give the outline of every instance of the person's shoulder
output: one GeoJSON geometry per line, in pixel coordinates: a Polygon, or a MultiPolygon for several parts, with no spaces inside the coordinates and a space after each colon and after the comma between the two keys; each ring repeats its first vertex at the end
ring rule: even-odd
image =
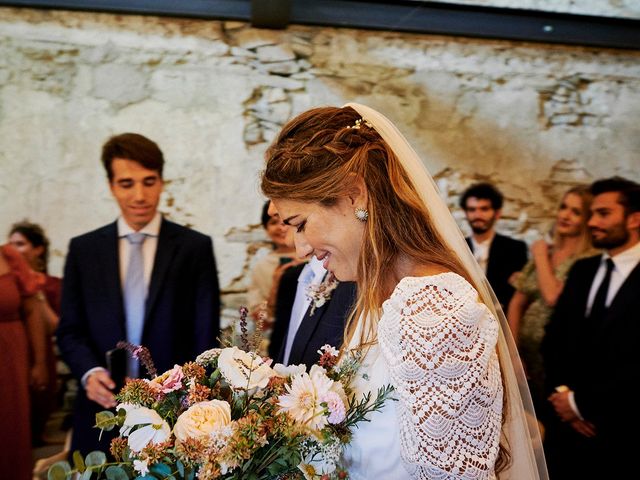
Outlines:
{"type": "Polygon", "coordinates": [[[589,256],[578,258],[573,264],[570,271],[582,271],[597,268],[600,264],[603,255],[599,252],[594,252],[594,254],[589,256]]]}
{"type": "Polygon", "coordinates": [[[494,242],[501,243],[503,245],[507,245],[515,247],[526,248],[526,243],[522,240],[517,239],[503,234],[496,233],[494,238],[494,242]]]}
{"type": "Polygon", "coordinates": [[[163,231],[170,235],[181,237],[190,241],[203,242],[211,242],[211,237],[198,231],[163,218],[161,226],[161,236],[163,231]]]}
{"type": "Polygon", "coordinates": [[[71,245],[76,245],[91,244],[101,238],[110,236],[117,235],[117,227],[115,222],[111,223],[103,226],[85,233],[76,236],[71,239],[71,245]]]}

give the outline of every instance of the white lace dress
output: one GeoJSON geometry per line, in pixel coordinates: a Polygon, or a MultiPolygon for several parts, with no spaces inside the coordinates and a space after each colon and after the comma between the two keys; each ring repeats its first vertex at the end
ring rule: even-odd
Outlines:
{"type": "Polygon", "coordinates": [[[494,464],[498,453],[501,428],[503,390],[496,348],[499,325],[485,305],[479,302],[477,293],[469,283],[457,274],[448,272],[428,277],[407,277],[401,280],[391,296],[383,305],[383,314],[378,326],[378,343],[367,352],[355,385],[357,393],[363,394],[390,383],[394,386],[396,401],[388,400],[382,411],[371,414],[369,422],[361,422],[354,433],[353,441],[345,451],[345,464],[353,480],[378,479],[495,479],[494,464]]]}

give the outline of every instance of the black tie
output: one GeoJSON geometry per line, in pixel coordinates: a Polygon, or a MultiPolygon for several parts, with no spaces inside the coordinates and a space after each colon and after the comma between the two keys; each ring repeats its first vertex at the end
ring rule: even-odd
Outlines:
{"type": "Polygon", "coordinates": [[[606,261],[606,273],[599,287],[595,297],[593,303],[589,317],[593,326],[598,326],[602,324],[607,309],[606,306],[606,301],[612,273],[614,266],[614,264],[610,257],[606,261]]]}

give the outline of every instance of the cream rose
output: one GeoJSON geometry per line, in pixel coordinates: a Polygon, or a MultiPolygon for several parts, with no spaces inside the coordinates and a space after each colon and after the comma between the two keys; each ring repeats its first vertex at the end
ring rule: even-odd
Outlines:
{"type": "Polygon", "coordinates": [[[244,390],[252,390],[256,388],[266,388],[270,378],[276,375],[275,371],[270,368],[271,361],[266,362],[260,357],[254,353],[249,353],[234,347],[223,349],[218,358],[218,367],[222,375],[232,388],[244,390]]]}
{"type": "Polygon", "coordinates": [[[200,402],[195,404],[179,416],[174,427],[173,432],[176,438],[182,442],[190,438],[208,438],[217,430],[228,425],[231,421],[231,411],[230,406],[227,402],[218,400],[210,400],[212,401],[200,402]]]}

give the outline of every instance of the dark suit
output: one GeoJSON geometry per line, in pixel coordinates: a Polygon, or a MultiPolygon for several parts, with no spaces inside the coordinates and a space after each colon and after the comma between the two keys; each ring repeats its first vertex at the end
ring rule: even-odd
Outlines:
{"type": "Polygon", "coordinates": [[[585,315],[590,290],[602,257],[598,256],[577,261],[570,271],[563,290],[546,330],[543,348],[548,394],[556,387],[564,384],[574,391],[576,406],[585,419],[595,425],[597,436],[591,440],[577,433],[568,425],[557,420],[549,424],[546,442],[551,478],[631,478],[634,454],[632,446],[637,442],[628,440],[629,434],[636,435],[640,427],[635,396],[629,396],[630,390],[640,383],[640,375],[637,344],[640,337],[640,263],[636,266],[619,289],[606,311],[604,320],[596,325],[585,315]]]}
{"type": "MultiPolygon", "coordinates": [[[[311,305],[307,310],[295,335],[289,357],[288,364],[304,364],[309,368],[318,362],[320,356],[317,351],[326,343],[339,349],[342,344],[346,320],[354,305],[356,293],[356,284],[352,282],[339,282],[338,286],[333,291],[329,300],[323,306],[316,308],[313,314],[311,314],[311,305]]],[[[282,363],[284,358],[286,342],[292,307],[295,299],[295,293],[297,286],[297,280],[303,266],[290,268],[282,277],[278,292],[278,301],[283,303],[276,308],[276,325],[273,333],[280,322],[279,332],[285,332],[281,339],[279,352],[275,357],[275,362],[282,363]]]]}
{"type": "Polygon", "coordinates": [[[298,278],[306,263],[303,263],[289,268],[282,274],[277,292],[274,316],[274,325],[270,340],[268,351],[269,357],[277,361],[281,362],[281,354],[284,355],[284,345],[286,341],[290,319],[298,283],[298,278]]]}
{"type": "MultiPolygon", "coordinates": [[[[510,276],[515,272],[519,272],[527,262],[528,252],[527,246],[525,242],[511,238],[507,236],[496,233],[490,245],[486,276],[489,283],[494,291],[497,298],[505,313],[512,296],[515,290],[509,283],[510,276]]],[[[466,237],[467,243],[473,252],[473,244],[470,237],[466,237]]]]}
{"type": "MultiPolygon", "coordinates": [[[[157,369],[161,372],[193,358],[204,350],[216,346],[219,329],[219,290],[211,238],[163,219],[161,224],[146,303],[142,342],[150,351],[157,369]]],[[[117,222],[71,240],[65,266],[61,319],[57,334],[58,342],[63,358],[76,378],[80,379],[88,370],[98,366],[105,367],[105,353],[116,346],[117,342],[126,339],[126,325],[119,267],[117,222]]],[[[94,449],[108,450],[108,438],[98,443],[99,430],[93,428],[95,413],[105,409],[87,398],[84,389],[79,388],[74,423],[72,450],[79,449],[85,454],[94,449]]]]}

